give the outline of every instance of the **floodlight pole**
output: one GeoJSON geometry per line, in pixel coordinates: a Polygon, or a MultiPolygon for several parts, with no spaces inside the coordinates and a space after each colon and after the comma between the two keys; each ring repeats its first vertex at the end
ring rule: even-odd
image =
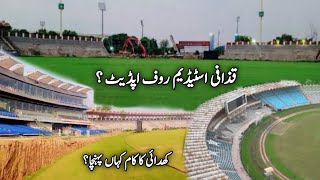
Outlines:
{"type": "Polygon", "coordinates": [[[239,34],[239,26],[240,16],[237,16],[236,20],[237,24],[236,29],[236,34],[239,34]]]}
{"type": "Polygon", "coordinates": [[[143,20],[139,21],[141,22],[141,28],[142,32],[141,33],[142,37],[141,38],[145,37],[144,36],[144,25],[143,20]]]}
{"type": "Polygon", "coordinates": [[[62,32],[63,34],[62,29],[62,10],[60,10],[60,37],[62,37],[62,32]]]}
{"type": "Polygon", "coordinates": [[[42,30],[46,29],[44,28],[45,24],[45,21],[40,21],[40,25],[42,30]]]}
{"type": "Polygon", "coordinates": [[[104,10],[103,9],[101,10],[102,14],[101,12],[102,18],[102,24],[101,22],[102,26],[102,39],[104,36],[104,10]]]}
{"type": "Polygon", "coordinates": [[[142,39],[144,36],[144,26],[142,24],[142,39]]]}
{"type": "Polygon", "coordinates": [[[60,36],[62,39],[63,35],[63,31],[62,33],[63,29],[62,31],[63,27],[62,29],[62,23],[63,19],[62,14],[64,7],[64,3],[63,5],[62,0],[60,0],[60,2],[58,6],[58,7],[60,11],[60,36]]]}
{"type": "Polygon", "coordinates": [[[260,22],[260,27],[259,38],[260,46],[262,44],[262,40],[263,26],[263,19],[264,15],[263,6],[263,0],[261,0],[261,11],[259,12],[260,22]]]}
{"type": "Polygon", "coordinates": [[[104,11],[106,11],[106,7],[104,2],[99,2],[98,5],[100,11],[101,9],[101,35],[103,39],[104,36],[104,11]]]}
{"type": "Polygon", "coordinates": [[[218,35],[217,39],[218,37],[217,41],[217,45],[219,48],[220,44],[220,30],[218,30],[218,35]]]}

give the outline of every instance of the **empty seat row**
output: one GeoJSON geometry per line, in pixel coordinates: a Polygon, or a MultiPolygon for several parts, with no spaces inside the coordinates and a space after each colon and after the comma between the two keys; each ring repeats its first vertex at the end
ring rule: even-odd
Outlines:
{"type": "Polygon", "coordinates": [[[99,134],[108,132],[106,130],[98,129],[91,129],[84,127],[75,126],[71,128],[74,130],[82,132],[81,133],[81,135],[85,135],[87,132],[87,130],[89,130],[91,135],[99,134]]]}
{"type": "Polygon", "coordinates": [[[9,124],[0,124],[0,134],[3,135],[41,135],[39,134],[47,135],[51,134],[51,132],[38,129],[23,125],[9,124]]]}
{"type": "Polygon", "coordinates": [[[272,105],[274,108],[279,109],[284,109],[300,105],[306,104],[310,103],[309,102],[306,98],[299,90],[297,87],[292,87],[288,88],[277,89],[269,91],[268,91],[256,94],[255,96],[263,102],[272,105]]]}
{"type": "Polygon", "coordinates": [[[0,108],[0,115],[3,116],[13,117],[17,117],[17,114],[12,112],[10,112],[3,108],[0,108]]]}

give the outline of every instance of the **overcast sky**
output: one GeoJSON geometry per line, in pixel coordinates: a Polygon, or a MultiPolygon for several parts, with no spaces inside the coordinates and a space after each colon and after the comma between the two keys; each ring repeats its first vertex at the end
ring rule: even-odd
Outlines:
{"type": "MultiPolygon", "coordinates": [[[[140,19],[144,19],[145,29],[145,36],[153,37],[159,39],[169,38],[170,33],[174,36],[176,41],[183,40],[208,40],[210,31],[217,35],[219,28],[221,32],[220,38],[222,42],[231,41],[236,30],[236,16],[240,16],[240,34],[249,35],[258,40],[259,24],[258,12],[260,8],[260,0],[105,0],[107,7],[107,11],[105,14],[105,33],[110,34],[123,32],[141,37],[140,19]]],[[[320,20],[319,16],[320,8],[320,0],[265,0],[264,7],[265,7],[264,30],[263,40],[269,40],[283,33],[287,33],[292,34],[297,37],[303,37],[310,36],[310,23],[320,32],[320,20]]],[[[34,31],[40,28],[40,20],[46,21],[46,29],[59,31],[59,11],[57,5],[59,0],[0,0],[0,20],[6,20],[15,28],[24,28],[30,31],[34,31]]],[[[65,9],[63,12],[63,28],[77,31],[81,33],[96,34],[101,34],[101,13],[98,9],[98,5],[99,0],[63,0],[65,4],[65,9]]]]}

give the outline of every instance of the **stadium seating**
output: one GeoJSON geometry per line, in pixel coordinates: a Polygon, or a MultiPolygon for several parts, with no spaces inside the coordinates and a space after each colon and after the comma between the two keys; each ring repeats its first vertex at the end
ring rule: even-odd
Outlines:
{"type": "Polygon", "coordinates": [[[296,106],[306,104],[308,104],[308,100],[304,96],[299,90],[297,87],[289,87],[291,88],[274,89],[276,90],[267,91],[254,95],[263,102],[272,105],[274,108],[279,109],[285,109],[296,106]]]}
{"type": "Polygon", "coordinates": [[[14,125],[4,124],[0,124],[0,134],[3,135],[41,135],[39,134],[47,135],[51,134],[51,132],[38,129],[23,125],[14,125]]]}
{"type": "Polygon", "coordinates": [[[78,116],[66,115],[59,115],[60,118],[64,119],[77,120],[84,120],[84,118],[76,117],[78,116]]]}
{"type": "Polygon", "coordinates": [[[226,142],[218,139],[214,138],[214,133],[210,131],[208,131],[207,134],[207,143],[209,152],[214,160],[218,165],[219,168],[224,171],[225,174],[229,176],[229,178],[233,180],[240,180],[240,177],[237,175],[236,170],[233,165],[232,157],[231,152],[232,144],[226,142]],[[226,172],[233,172],[229,175],[232,175],[232,177],[228,175],[228,173],[226,172]]]}
{"type": "Polygon", "coordinates": [[[71,56],[86,56],[105,57],[109,55],[102,42],[90,41],[67,40],[54,39],[50,39],[19,37],[13,37],[9,37],[10,41],[14,43],[18,47],[22,54],[27,55],[36,55],[71,56]]]}
{"type": "Polygon", "coordinates": [[[310,103],[314,104],[319,103],[320,103],[320,85],[305,85],[301,87],[301,89],[306,98],[310,101],[310,103]]]}
{"type": "Polygon", "coordinates": [[[86,135],[88,129],[90,131],[90,135],[94,135],[108,132],[106,130],[98,129],[90,129],[85,127],[77,126],[73,126],[72,129],[77,131],[81,131],[81,135],[86,135]]]}
{"type": "Polygon", "coordinates": [[[236,172],[232,172],[226,171],[225,174],[232,180],[241,180],[237,173],[236,172]]]}
{"type": "Polygon", "coordinates": [[[3,116],[13,117],[17,117],[17,114],[12,112],[10,112],[3,108],[0,108],[0,115],[3,116]]]}

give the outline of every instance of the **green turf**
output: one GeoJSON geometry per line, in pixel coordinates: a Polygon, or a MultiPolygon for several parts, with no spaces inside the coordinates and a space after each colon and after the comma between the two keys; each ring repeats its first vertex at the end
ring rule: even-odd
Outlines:
{"type": "Polygon", "coordinates": [[[320,159],[319,150],[320,152],[320,130],[319,132],[320,125],[320,111],[316,111],[312,112],[304,113],[288,119],[285,121],[292,124],[288,130],[282,136],[276,135],[268,135],[266,143],[266,149],[268,156],[271,160],[274,165],[282,172],[287,175],[291,179],[319,179],[320,175],[320,171],[318,171],[320,159]]]}
{"type": "Polygon", "coordinates": [[[145,166],[141,167],[138,165],[134,166],[129,166],[127,173],[123,169],[123,163],[120,169],[113,168],[97,167],[92,173],[83,163],[82,155],[86,153],[88,154],[95,153],[103,153],[105,157],[110,157],[116,154],[120,154],[125,150],[127,150],[129,155],[137,152],[135,149],[142,153],[148,152],[152,147],[160,159],[169,151],[173,151],[173,154],[169,158],[169,165],[181,170],[184,171],[182,149],[183,151],[184,138],[186,131],[185,129],[178,129],[176,130],[165,130],[167,131],[160,130],[136,134],[137,133],[132,133],[110,137],[105,138],[95,143],[82,148],[68,155],[64,156],[51,165],[44,167],[26,179],[42,180],[73,179],[116,179],[114,180],[123,179],[166,179],[186,179],[186,174],[173,168],[166,166],[155,166],[148,169],[145,166]]]}
{"type": "MultiPolygon", "coordinates": [[[[258,151],[259,146],[258,141],[259,143],[259,138],[261,133],[265,127],[272,123],[270,120],[275,120],[270,116],[265,118],[256,126],[250,127],[245,133],[241,142],[241,160],[247,172],[252,179],[264,179],[263,169],[267,167],[264,163],[258,151]]],[[[314,105],[310,105],[302,106],[284,110],[276,113],[274,116],[283,117],[287,116],[293,113],[311,109],[320,109],[319,103],[314,105]]],[[[273,135],[268,135],[267,138],[265,147],[269,158],[276,159],[278,155],[274,151],[274,149],[269,145],[273,143],[273,135]]],[[[292,175],[289,177],[293,177],[299,180],[298,176],[293,174],[291,170],[286,167],[281,161],[277,160],[276,164],[278,168],[285,173],[292,175]]],[[[286,122],[289,122],[305,115],[301,114],[303,115],[298,115],[294,117],[287,119],[286,122]]]]}
{"type": "Polygon", "coordinates": [[[157,59],[139,59],[99,58],[55,57],[22,57],[25,61],[41,67],[45,69],[74,80],[78,82],[89,86],[93,88],[95,92],[95,102],[99,104],[113,105],[122,107],[131,106],[155,106],[181,108],[188,110],[192,110],[205,101],[220,94],[234,89],[239,87],[259,84],[272,81],[286,80],[297,80],[302,83],[304,83],[309,80],[315,83],[320,83],[320,65],[315,63],[299,62],[279,62],[257,61],[229,61],[181,60],[157,59]],[[103,78],[110,78],[111,73],[115,73],[115,77],[120,77],[127,76],[129,69],[135,73],[140,72],[142,77],[150,79],[153,78],[153,70],[158,69],[161,75],[170,76],[174,76],[178,69],[182,67],[186,68],[198,68],[201,73],[208,72],[210,75],[214,73],[214,65],[219,63],[222,71],[226,71],[233,67],[239,68],[237,81],[232,85],[221,85],[217,88],[214,88],[209,85],[202,82],[196,82],[194,88],[189,89],[184,85],[179,84],[174,91],[171,85],[153,85],[146,86],[138,84],[137,89],[133,92],[127,87],[112,86],[103,84],[98,84],[95,72],[98,70],[103,70],[104,74],[103,78]]]}

